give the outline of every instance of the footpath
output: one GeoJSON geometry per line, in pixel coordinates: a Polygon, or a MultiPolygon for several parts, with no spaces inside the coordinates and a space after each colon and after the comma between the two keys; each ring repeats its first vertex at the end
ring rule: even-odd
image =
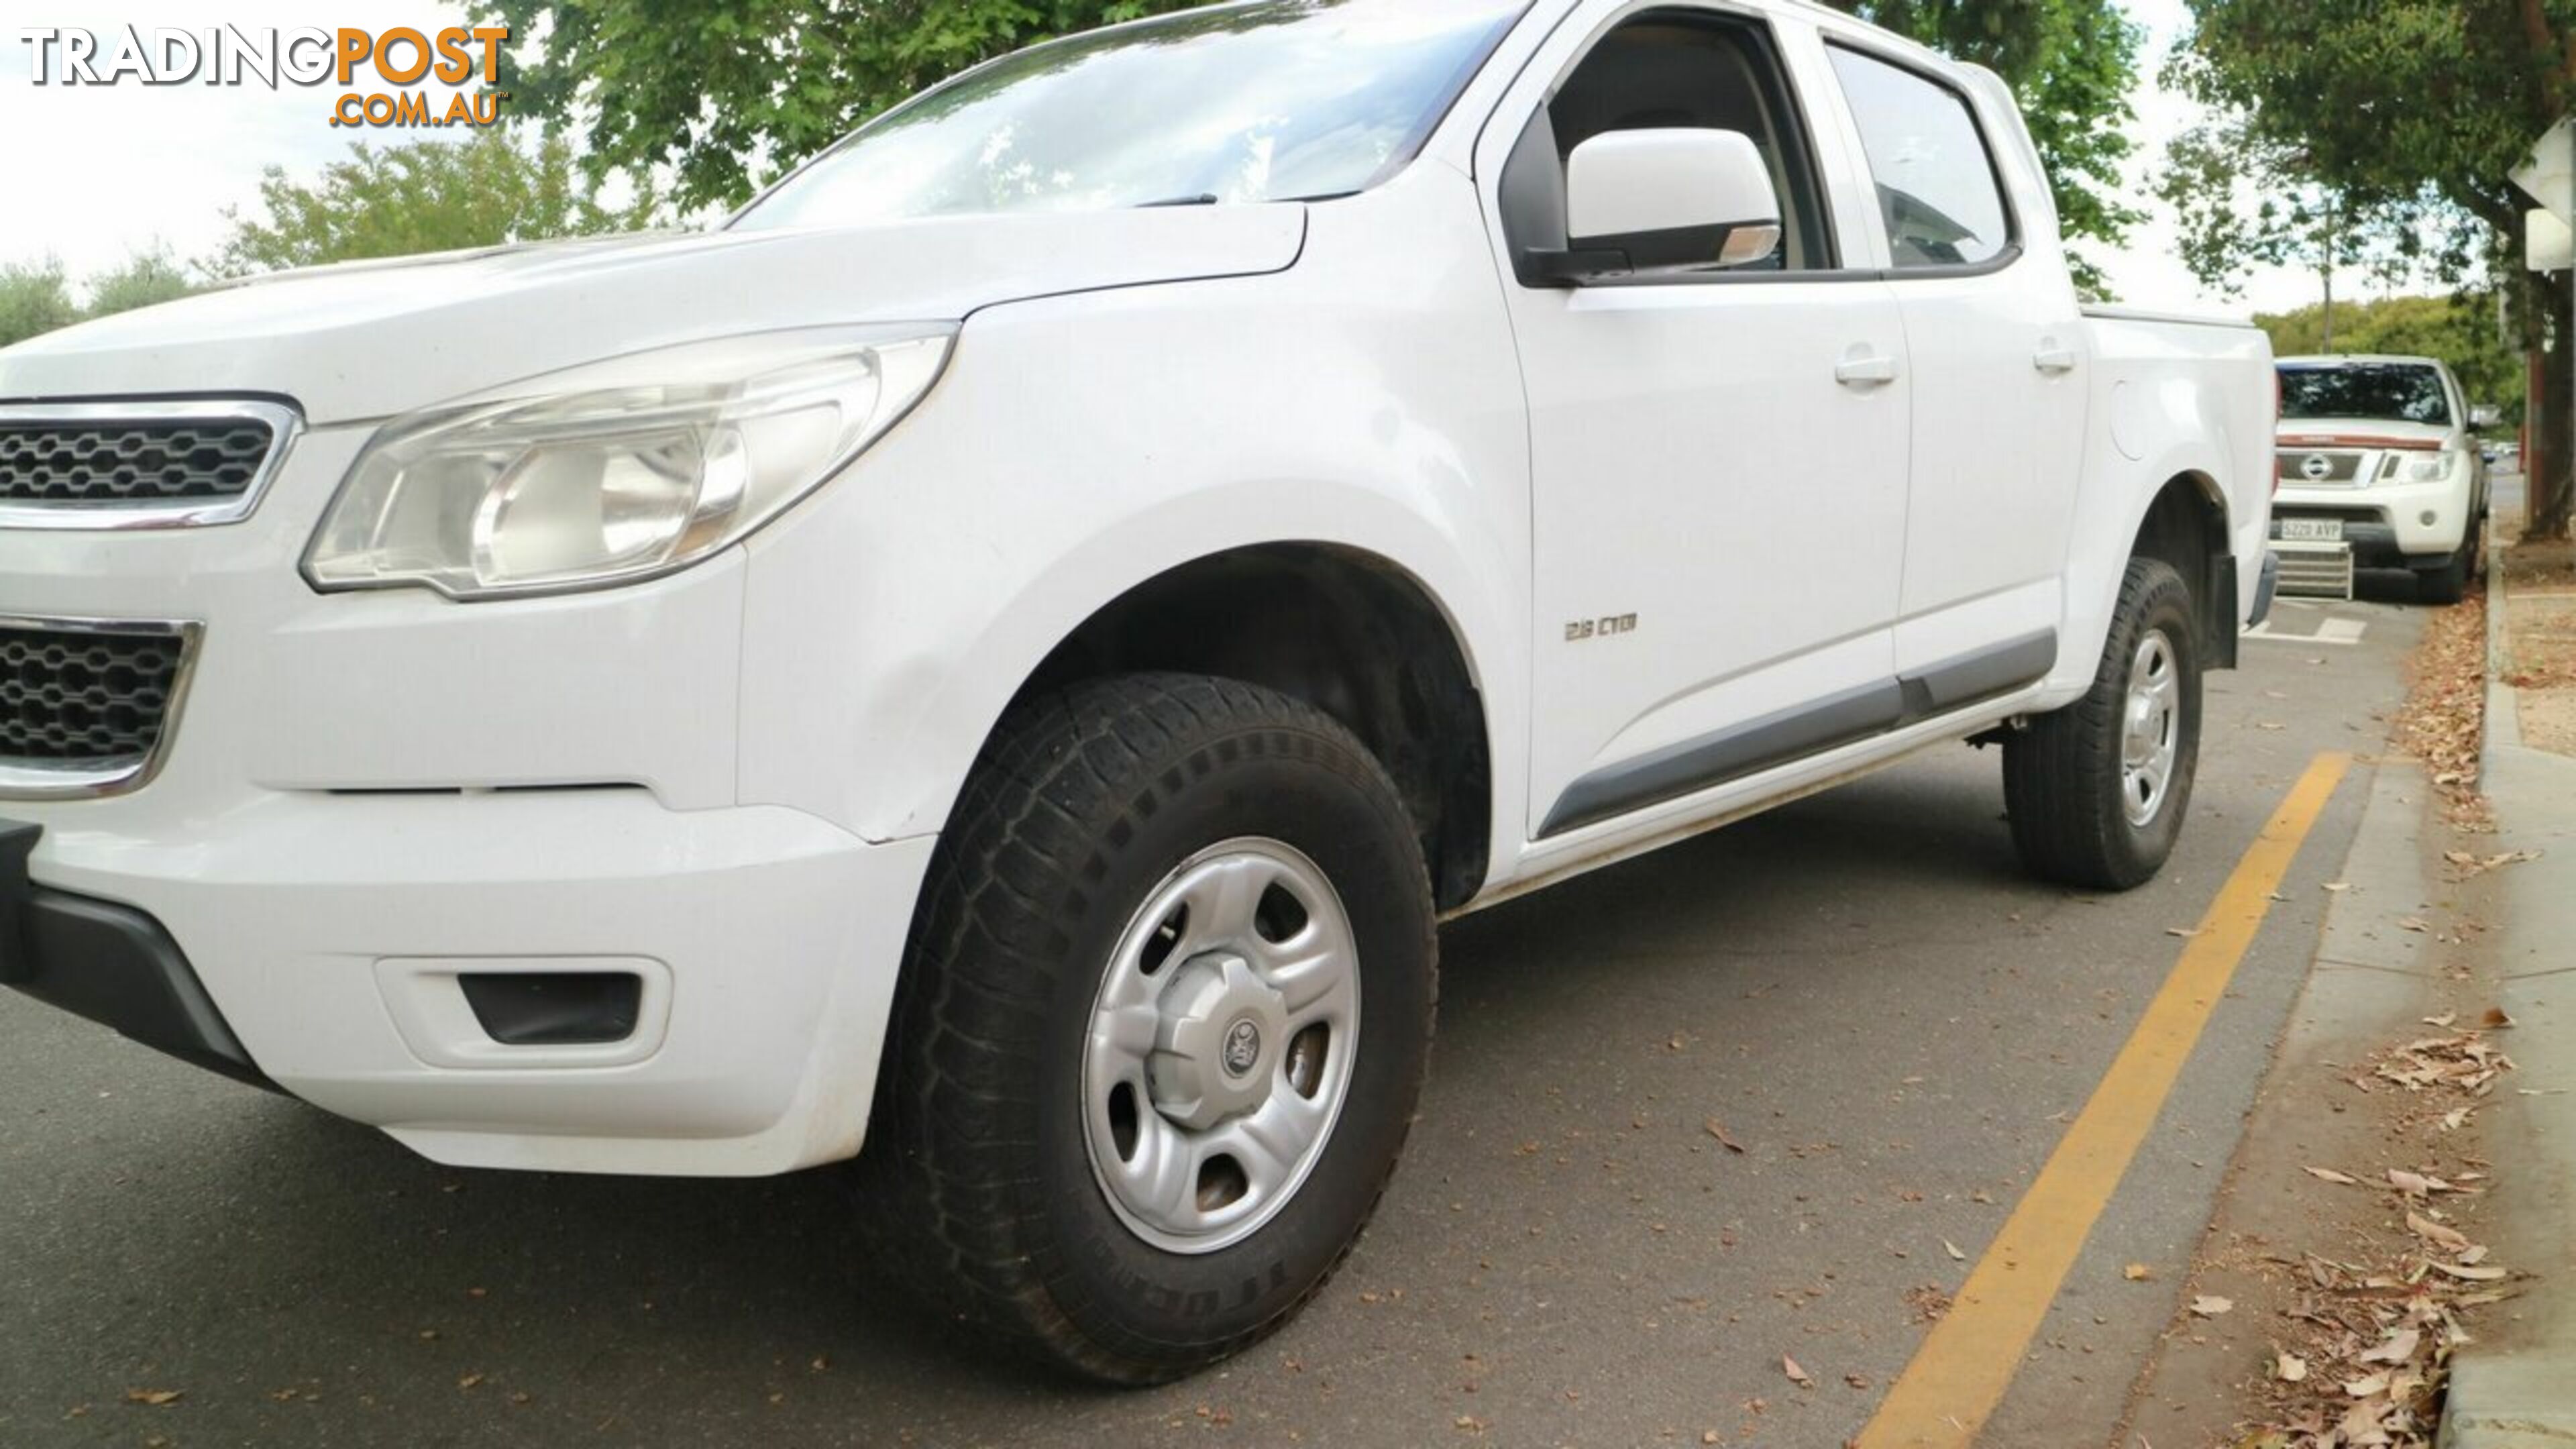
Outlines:
{"type": "Polygon", "coordinates": [[[2498,831],[2493,851],[2532,853],[2508,872],[2491,955],[2500,1004],[2515,1023],[2503,1042],[2520,1069],[2486,1115],[2487,1146],[2497,1165],[2488,1232],[2497,1260],[2516,1268],[2521,1293],[2481,1319],[2479,1341],[2458,1350],[2441,1440],[2447,1449],[2569,1449],[2576,1444],[2576,549],[2559,546],[2497,549],[2489,580],[2489,683],[2481,780],[2498,831]]]}

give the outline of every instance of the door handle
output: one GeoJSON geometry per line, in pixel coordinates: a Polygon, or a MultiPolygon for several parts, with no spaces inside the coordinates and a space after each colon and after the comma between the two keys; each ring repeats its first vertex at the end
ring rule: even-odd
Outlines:
{"type": "Polygon", "coordinates": [[[2072,373],[2079,365],[2079,358],[2073,349],[2049,343],[2043,345],[2034,358],[2034,366],[2042,373],[2054,376],[2072,373]]]}
{"type": "Polygon", "coordinates": [[[1867,355],[1847,359],[1836,367],[1836,379],[1842,385],[1859,389],[1895,383],[1899,376],[1899,365],[1894,357],[1883,355],[1867,355]]]}

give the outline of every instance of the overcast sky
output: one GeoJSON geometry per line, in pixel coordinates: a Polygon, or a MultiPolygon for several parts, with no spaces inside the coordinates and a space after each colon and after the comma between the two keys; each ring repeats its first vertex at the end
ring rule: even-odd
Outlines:
{"type": "MultiPolygon", "coordinates": [[[[206,86],[34,87],[23,27],[71,24],[102,31],[121,24],[199,28],[208,24],[204,7],[175,0],[118,0],[111,6],[68,0],[10,0],[0,38],[0,196],[0,264],[59,257],[76,278],[114,265],[132,252],[163,244],[183,258],[209,253],[225,233],[224,207],[254,205],[261,167],[274,163],[306,176],[341,153],[362,133],[328,124],[333,87],[206,86]]],[[[2230,311],[2282,310],[2315,301],[2319,279],[2307,273],[2258,275],[2241,299],[2204,294],[2174,257],[2172,229],[2158,220],[2140,229],[2121,255],[2096,246],[2122,301],[2151,308],[2230,311]]],[[[240,29],[407,25],[426,30],[461,21],[462,6],[433,0],[244,0],[217,13],[240,29]]],[[[2136,99],[2141,147],[2129,190],[2141,196],[2166,140],[2191,124],[2193,107],[2153,86],[2153,76],[2186,20],[2182,0],[2127,0],[2150,34],[2142,68],[2149,74],[2136,99]]],[[[362,134],[379,143],[406,133],[370,129],[362,134]]],[[[2357,274],[2344,282],[2355,294],[2365,290],[2357,274]]]]}

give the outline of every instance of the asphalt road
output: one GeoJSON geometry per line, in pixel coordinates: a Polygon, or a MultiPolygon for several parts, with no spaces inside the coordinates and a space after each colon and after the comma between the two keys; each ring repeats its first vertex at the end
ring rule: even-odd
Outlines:
{"type": "MultiPolygon", "coordinates": [[[[1302,1320],[1228,1370],[1167,1390],[1120,1395],[1073,1387],[983,1356],[894,1295],[853,1247],[838,1173],[759,1183],[609,1180],[449,1171],[314,1110],[208,1077],[0,992],[0,1445],[623,1445],[1700,1444],[1837,1445],[1859,1430],[1923,1336],[1914,1304],[1957,1286],[2118,1051],[2193,925],[2297,775],[2320,750],[2379,751],[2419,619],[2403,602],[2286,607],[2238,673],[2214,678],[2195,816],[2167,878],[2127,898],[2094,899],[2028,883],[2010,853],[1994,755],[1947,747],[1874,779],[1456,924],[1445,933],[1442,1037],[1422,1121],[1377,1226],[1302,1320]],[[1714,1117],[1745,1150],[1729,1152],[1703,1126],[1714,1117]],[[130,1391],[177,1391],[164,1406],[128,1401],[130,1391]],[[1793,1386],[1784,1353],[1816,1381],[1793,1386]]],[[[2044,1449],[2104,1443],[2173,1300],[2259,1079],[2313,953],[2320,914],[2371,781],[2366,758],[2328,808],[2161,1118],[2079,1260],[1984,1442],[2044,1449]],[[2121,1277],[2129,1261],[2167,1268],[2145,1285],[2121,1277]]]]}

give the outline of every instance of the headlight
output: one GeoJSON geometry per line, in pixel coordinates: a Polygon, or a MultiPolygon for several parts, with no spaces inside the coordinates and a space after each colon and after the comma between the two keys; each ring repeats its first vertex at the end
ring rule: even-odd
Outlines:
{"type": "Polygon", "coordinates": [[[649,352],[545,378],[397,421],[372,440],[355,463],[309,547],[304,572],[317,589],[426,586],[457,599],[483,599],[598,587],[665,574],[710,556],[746,536],[839,471],[902,417],[937,379],[954,334],[911,328],[780,333],[649,352]]]}
{"type": "Polygon", "coordinates": [[[2430,483],[2443,481],[2451,476],[2459,455],[2448,452],[2391,454],[2380,474],[2382,480],[2410,483],[2430,483]]]}

